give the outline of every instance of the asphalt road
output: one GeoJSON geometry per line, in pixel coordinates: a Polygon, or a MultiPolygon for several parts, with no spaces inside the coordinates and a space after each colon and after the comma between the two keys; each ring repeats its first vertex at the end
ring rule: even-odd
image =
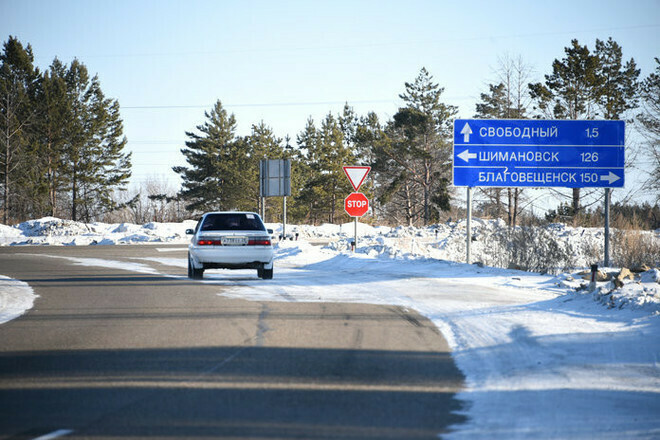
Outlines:
{"type": "Polygon", "coordinates": [[[430,321],[413,312],[394,307],[351,304],[260,303],[219,297],[223,287],[185,279],[185,268],[162,267],[151,261],[154,274],[143,274],[102,266],[81,266],[62,256],[134,262],[143,257],[186,258],[183,248],[162,252],[166,246],[91,246],[87,247],[0,247],[0,274],[27,282],[39,297],[28,314],[0,326],[0,438],[31,439],[51,433],[67,438],[120,438],[345,439],[435,438],[452,424],[463,422],[463,417],[453,412],[462,409],[454,394],[463,386],[463,378],[452,359],[445,341],[430,321]],[[181,277],[164,276],[158,273],[177,274],[181,277]]]}

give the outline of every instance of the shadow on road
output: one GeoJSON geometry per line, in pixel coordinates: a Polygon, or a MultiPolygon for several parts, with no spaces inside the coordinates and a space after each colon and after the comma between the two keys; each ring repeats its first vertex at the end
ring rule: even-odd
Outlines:
{"type": "Polygon", "coordinates": [[[338,350],[242,346],[169,349],[91,350],[4,353],[0,355],[0,436],[15,435],[19,427],[76,429],[74,436],[159,437],[304,438],[435,438],[450,425],[464,422],[464,417],[451,413],[462,409],[454,396],[457,383],[463,379],[447,353],[362,350],[338,350]],[[79,426],[82,420],[97,420],[87,428],[79,426]]]}

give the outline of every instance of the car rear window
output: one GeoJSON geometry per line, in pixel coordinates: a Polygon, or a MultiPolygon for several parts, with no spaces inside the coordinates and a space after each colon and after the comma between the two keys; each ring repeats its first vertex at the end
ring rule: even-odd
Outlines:
{"type": "Polygon", "coordinates": [[[210,214],[206,216],[202,224],[201,229],[203,231],[226,231],[245,230],[264,231],[265,227],[259,218],[253,214],[238,214],[228,213],[226,214],[210,214]]]}

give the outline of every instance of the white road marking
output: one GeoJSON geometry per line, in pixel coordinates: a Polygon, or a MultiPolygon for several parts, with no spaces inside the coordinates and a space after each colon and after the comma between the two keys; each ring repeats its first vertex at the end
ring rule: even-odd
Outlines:
{"type": "Polygon", "coordinates": [[[71,434],[74,430],[66,429],[61,429],[51,433],[38,437],[32,440],[51,440],[71,434]]]}

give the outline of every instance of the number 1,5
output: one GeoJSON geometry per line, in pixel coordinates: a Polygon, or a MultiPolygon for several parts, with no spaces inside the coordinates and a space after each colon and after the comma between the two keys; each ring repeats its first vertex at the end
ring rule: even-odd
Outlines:
{"type": "Polygon", "coordinates": [[[598,128],[596,127],[594,128],[587,128],[586,130],[586,134],[588,138],[597,138],[599,135],[598,128]]]}

